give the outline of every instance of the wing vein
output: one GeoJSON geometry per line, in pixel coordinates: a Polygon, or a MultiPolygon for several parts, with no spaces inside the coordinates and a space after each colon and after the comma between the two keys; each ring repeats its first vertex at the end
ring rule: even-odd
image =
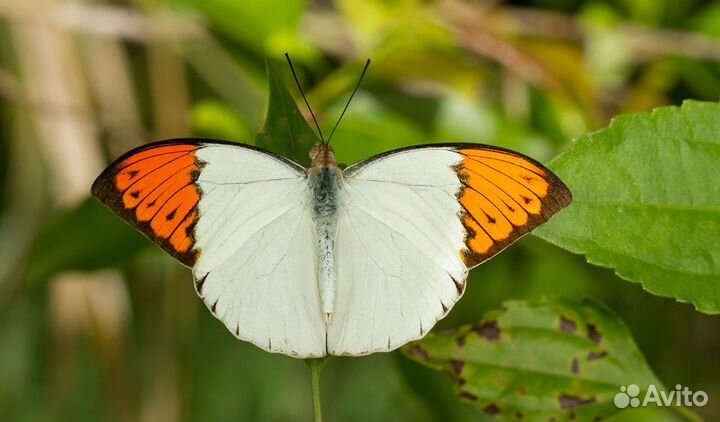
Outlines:
{"type": "MultiPolygon", "coordinates": [[[[544,179],[545,175],[533,170],[530,168],[523,166],[511,161],[501,159],[496,157],[492,157],[482,156],[481,158],[484,160],[492,160],[506,163],[512,165],[521,169],[529,171],[544,179]]],[[[471,155],[469,156],[464,156],[473,161],[480,162],[480,157],[471,155]]],[[[501,171],[494,167],[489,164],[482,162],[496,170],[501,171]]],[[[525,160],[524,158],[521,159],[525,160]]],[[[519,158],[521,157],[516,157],[519,158]]]]}
{"type": "MultiPolygon", "coordinates": [[[[518,186],[522,187],[526,191],[531,193],[534,196],[542,203],[542,199],[531,189],[519,182],[515,179],[500,171],[484,163],[478,162],[481,164],[496,172],[518,186]]],[[[482,176],[481,174],[471,169],[466,170],[470,172],[477,175],[482,176]]]]}
{"type": "MultiPolygon", "coordinates": [[[[501,187],[491,180],[484,175],[474,171],[467,169],[467,171],[471,172],[484,179],[490,184],[494,186],[499,190],[505,194],[519,209],[525,209],[523,206],[513,199],[511,195],[501,187]]],[[[463,185],[477,191],[474,187],[466,183],[460,179],[463,185]]],[[[514,204],[508,204],[503,198],[497,197],[508,206],[514,207],[514,204]]],[[[530,189],[530,192],[537,197],[534,193],[530,189]]]]}
{"type": "MultiPolygon", "coordinates": [[[[121,192],[125,192],[129,190],[139,182],[152,174],[156,172],[178,160],[183,158],[189,154],[180,154],[179,156],[153,169],[149,172],[141,176],[131,184],[124,190],[121,192]]],[[[173,177],[179,173],[179,171],[172,173],[170,177],[173,177]]],[[[163,179],[166,180],[168,179],[163,179]]]]}

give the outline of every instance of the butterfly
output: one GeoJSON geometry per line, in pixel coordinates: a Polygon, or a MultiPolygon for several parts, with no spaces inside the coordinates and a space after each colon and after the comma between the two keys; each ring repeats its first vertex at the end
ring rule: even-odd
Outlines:
{"type": "Polygon", "coordinates": [[[289,159],[249,145],[200,139],[179,139],[148,144],[119,157],[93,182],[92,194],[184,265],[192,268],[196,291],[213,313],[236,336],[266,350],[301,358],[341,355],[356,356],[393,350],[408,342],[423,337],[463,295],[469,270],[484,262],[545,221],[571,202],[571,193],[562,181],[537,161],[513,151],[481,144],[433,144],[409,147],[381,154],[340,170],[332,146],[318,141],[309,153],[312,159],[309,169],[289,159]]]}

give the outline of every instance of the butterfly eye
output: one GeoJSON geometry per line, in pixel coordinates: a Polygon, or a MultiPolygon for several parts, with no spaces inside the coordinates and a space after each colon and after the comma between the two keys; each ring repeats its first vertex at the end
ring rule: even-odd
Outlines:
{"type": "Polygon", "coordinates": [[[309,156],[311,159],[315,159],[315,157],[319,154],[321,146],[321,142],[316,142],[310,150],[309,152],[309,156]]]}

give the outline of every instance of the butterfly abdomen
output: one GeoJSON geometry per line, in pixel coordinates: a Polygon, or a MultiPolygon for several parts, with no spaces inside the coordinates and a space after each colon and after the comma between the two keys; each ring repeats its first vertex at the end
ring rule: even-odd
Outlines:
{"type": "Polygon", "coordinates": [[[339,178],[332,168],[325,167],[320,169],[310,180],[312,196],[313,219],[315,226],[318,243],[318,279],[322,310],[328,322],[334,310],[334,306],[336,291],[335,240],[337,227],[338,191],[339,178]]]}
{"type": "Polygon", "coordinates": [[[322,168],[312,181],[313,209],[315,216],[322,218],[335,216],[337,208],[337,177],[331,168],[322,168]]]}

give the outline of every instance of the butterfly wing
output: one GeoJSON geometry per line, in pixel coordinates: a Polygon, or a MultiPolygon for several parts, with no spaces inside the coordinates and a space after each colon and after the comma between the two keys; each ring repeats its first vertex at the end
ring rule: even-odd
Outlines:
{"type": "Polygon", "coordinates": [[[122,156],[107,168],[93,183],[92,193],[112,210],[185,265],[192,266],[198,257],[192,232],[198,219],[197,210],[200,194],[196,181],[200,163],[196,155],[200,145],[191,143],[167,142],[138,148],[122,156]]]}
{"type": "Polygon", "coordinates": [[[336,311],[328,328],[328,352],[335,355],[358,355],[392,350],[425,334],[446,314],[463,294],[468,271],[496,254],[570,203],[571,195],[566,186],[546,168],[532,159],[507,150],[476,144],[451,144],[422,146],[389,152],[349,167],[344,172],[345,182],[342,188],[337,230],[337,281],[336,311]]]}
{"type": "Polygon", "coordinates": [[[235,335],[266,350],[301,357],[325,356],[325,326],[320,311],[313,225],[307,201],[309,196],[305,169],[297,163],[245,145],[196,140],[178,140],[152,144],[132,151],[114,162],[94,183],[92,193],[119,215],[184,264],[192,268],[196,289],[212,312],[235,335]]]}

